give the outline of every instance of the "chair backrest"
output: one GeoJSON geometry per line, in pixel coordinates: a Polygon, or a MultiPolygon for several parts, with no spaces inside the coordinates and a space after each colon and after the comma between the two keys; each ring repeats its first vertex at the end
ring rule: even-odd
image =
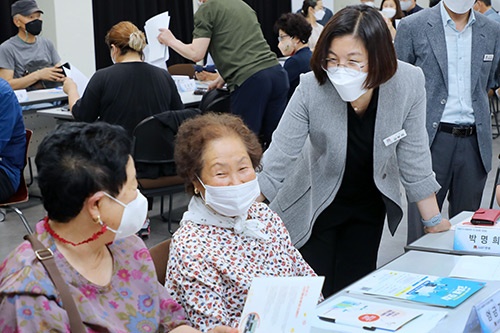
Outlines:
{"type": "Polygon", "coordinates": [[[200,109],[184,109],[164,112],[148,117],[139,123],[135,128],[133,132],[133,144],[132,153],[136,166],[138,178],[149,178],[153,179],[163,176],[171,176],[176,174],[175,169],[175,164],[173,159],[174,149],[174,141],[179,127],[184,120],[200,114],[200,109]]]}
{"type": "Polygon", "coordinates": [[[172,75],[186,75],[190,77],[188,78],[194,78],[195,72],[195,68],[193,64],[177,64],[170,66],[167,68],[168,72],[172,75]]]}
{"type": "Polygon", "coordinates": [[[212,112],[225,113],[231,113],[230,104],[230,92],[225,89],[215,89],[209,91],[204,94],[200,103],[199,107],[202,113],[212,112]]]}
{"type": "Polygon", "coordinates": [[[29,145],[33,132],[29,129],[25,130],[26,139],[25,156],[23,169],[21,170],[20,183],[16,192],[8,199],[4,202],[0,202],[0,206],[3,206],[15,204],[28,201],[29,197],[28,186],[27,188],[26,182],[24,176],[24,168],[26,167],[28,158],[27,155],[29,145]]]}
{"type": "Polygon", "coordinates": [[[170,247],[171,239],[167,239],[150,248],[149,251],[156,270],[158,281],[163,285],[165,284],[166,276],[166,271],[169,258],[170,247]]]}

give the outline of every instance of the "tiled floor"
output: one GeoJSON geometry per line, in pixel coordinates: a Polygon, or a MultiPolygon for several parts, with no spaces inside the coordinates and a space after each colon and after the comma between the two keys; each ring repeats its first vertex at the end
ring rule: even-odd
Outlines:
{"type": "MultiPolygon", "coordinates": [[[[15,213],[9,212],[6,217],[5,222],[0,222],[0,261],[22,241],[22,237],[27,233],[21,222],[15,213]]],[[[386,227],[384,232],[379,253],[379,266],[402,254],[406,243],[406,220],[403,220],[393,238],[386,227]]],[[[151,219],[151,236],[145,243],[150,247],[170,236],[166,223],[161,220],[159,216],[159,204],[157,199],[150,215],[151,219]]],[[[33,197],[26,203],[18,206],[23,212],[32,226],[40,219],[44,216],[44,210],[39,198],[33,197]]],[[[498,162],[496,158],[500,152],[500,138],[493,141],[493,169],[490,173],[488,179],[483,197],[482,207],[488,207],[491,196],[495,174],[497,168],[498,162]]],[[[174,219],[180,219],[187,206],[189,199],[187,195],[182,193],[174,195],[173,212],[174,219]]],[[[30,192],[36,195],[38,190],[31,188],[30,192]]],[[[179,225],[174,222],[174,230],[179,225]]]]}

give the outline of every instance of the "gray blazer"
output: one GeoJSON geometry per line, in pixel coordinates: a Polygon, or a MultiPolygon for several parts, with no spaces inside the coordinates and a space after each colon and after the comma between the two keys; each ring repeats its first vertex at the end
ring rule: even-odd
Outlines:
{"type": "MultiPolygon", "coordinates": [[[[301,82],[291,99],[279,124],[273,135],[272,143],[264,155],[262,163],[263,169],[259,176],[259,182],[262,192],[270,202],[270,206],[283,219],[295,246],[300,247],[309,239],[314,222],[319,215],[333,200],[340,186],[343,176],[346,162],[347,134],[347,107],[329,80],[323,86],[318,83],[312,72],[301,75],[301,82]]],[[[400,185],[402,182],[410,201],[420,201],[440,189],[432,170],[428,138],[425,128],[425,99],[424,78],[421,69],[399,61],[397,73],[387,82],[380,86],[374,138],[374,182],[384,197],[390,231],[394,233],[402,217],[400,185]],[[407,136],[396,142],[386,146],[382,140],[402,130],[406,130],[407,136]]]]}
{"type": "MultiPolygon", "coordinates": [[[[444,109],[448,95],[448,73],[447,52],[444,29],[440,11],[440,4],[405,18],[399,23],[395,41],[395,46],[398,58],[421,68],[425,74],[427,97],[427,115],[426,126],[431,145],[435,137],[444,109]]],[[[475,11],[476,22],[472,26],[472,54],[471,75],[472,105],[474,112],[478,143],[483,165],[487,173],[491,170],[492,152],[492,142],[491,123],[487,91],[496,85],[498,65],[500,60],[500,25],[475,11]],[[487,60],[489,54],[494,58],[487,60]]]]}

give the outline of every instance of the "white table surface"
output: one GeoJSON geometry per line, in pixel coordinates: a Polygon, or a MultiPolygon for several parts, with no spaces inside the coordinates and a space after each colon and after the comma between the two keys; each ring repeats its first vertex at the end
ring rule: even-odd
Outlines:
{"type": "MultiPolygon", "coordinates": [[[[348,287],[339,292],[323,302],[318,307],[318,312],[323,312],[328,305],[329,300],[341,295],[348,295],[351,297],[396,305],[403,307],[419,309],[443,311],[448,312],[447,316],[438,323],[431,332],[434,333],[448,333],[462,332],[464,328],[471,310],[474,305],[492,294],[500,288],[500,281],[488,281],[485,286],[457,307],[453,309],[423,305],[423,304],[398,300],[378,298],[374,296],[353,294],[347,293],[348,287]]],[[[382,269],[396,270],[414,273],[441,276],[441,277],[448,276],[458,260],[461,256],[447,254],[415,251],[409,251],[391,262],[382,267],[382,269]]],[[[316,318],[309,333],[343,332],[342,326],[326,322],[316,318]]],[[[349,328],[349,332],[369,332],[366,330],[349,328]]],[[[415,333],[421,333],[416,330],[415,333]]]]}
{"type": "MultiPolygon", "coordinates": [[[[462,251],[453,250],[454,236],[455,232],[453,229],[445,232],[432,234],[427,234],[405,247],[405,250],[415,250],[449,254],[468,255],[477,255],[500,256],[500,254],[478,252],[462,251]]],[[[454,226],[464,221],[469,221],[473,214],[473,212],[468,211],[464,211],[451,219],[450,221],[453,227],[454,226]]]]}
{"type": "MultiPolygon", "coordinates": [[[[72,120],[73,117],[70,111],[62,107],[56,107],[58,108],[53,108],[36,111],[39,115],[52,117],[58,119],[68,120],[72,120]]],[[[186,107],[196,107],[202,99],[202,95],[194,95],[193,92],[180,92],[181,99],[183,103],[186,107]]]]}
{"type": "Polygon", "coordinates": [[[21,106],[31,105],[33,104],[49,102],[59,101],[67,99],[67,95],[63,92],[62,87],[60,88],[45,89],[35,90],[27,92],[28,100],[20,102],[21,106]]]}

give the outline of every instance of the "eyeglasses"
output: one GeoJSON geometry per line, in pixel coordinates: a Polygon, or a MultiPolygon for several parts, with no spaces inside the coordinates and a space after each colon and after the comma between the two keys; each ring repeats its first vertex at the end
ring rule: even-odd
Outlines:
{"type": "Polygon", "coordinates": [[[283,35],[279,35],[278,37],[278,41],[280,42],[285,38],[287,37],[292,38],[290,35],[285,34],[283,35]]]}
{"type": "Polygon", "coordinates": [[[341,64],[337,59],[331,58],[326,58],[325,60],[327,69],[334,71],[334,72],[338,70],[339,67],[342,67],[350,69],[357,72],[361,72],[364,67],[368,64],[361,65],[359,62],[350,60],[345,64],[341,64]]]}

